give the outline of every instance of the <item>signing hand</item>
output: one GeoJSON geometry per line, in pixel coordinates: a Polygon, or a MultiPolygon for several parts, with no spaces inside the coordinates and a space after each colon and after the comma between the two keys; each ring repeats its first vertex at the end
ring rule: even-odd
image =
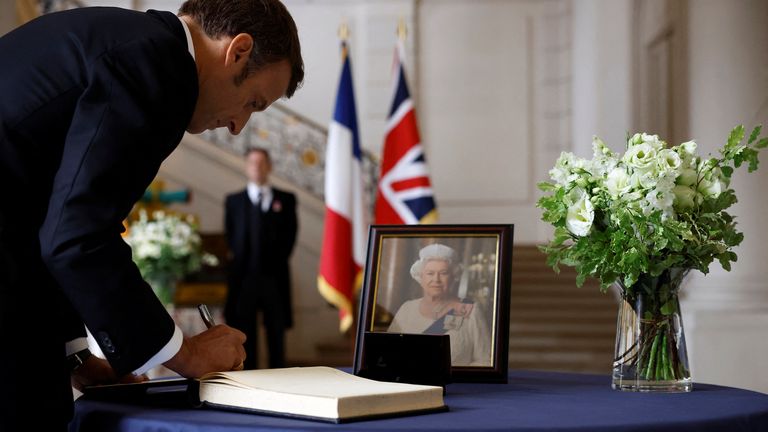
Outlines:
{"type": "Polygon", "coordinates": [[[217,325],[197,335],[183,340],[182,346],[178,353],[163,365],[185,377],[197,378],[209,372],[235,370],[242,370],[245,357],[243,344],[246,338],[244,333],[226,325],[217,325]]]}

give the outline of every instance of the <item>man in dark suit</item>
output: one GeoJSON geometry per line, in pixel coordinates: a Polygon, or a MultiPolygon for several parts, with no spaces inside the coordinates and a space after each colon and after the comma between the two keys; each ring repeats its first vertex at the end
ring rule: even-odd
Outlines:
{"type": "Polygon", "coordinates": [[[295,23],[279,0],[191,0],[183,4],[179,15],[156,11],[140,12],[111,8],[86,8],[42,16],[0,38],[0,224],[0,331],[3,337],[0,365],[6,397],[0,407],[0,430],[64,430],[72,413],[71,378],[78,385],[123,379],[136,380],[147,370],[161,363],[185,377],[196,377],[211,371],[243,368],[243,333],[222,324],[193,337],[183,336],[132,261],[130,249],[121,237],[122,222],[156,174],[162,161],[176,148],[184,133],[224,127],[237,135],[253,111],[261,111],[280,97],[290,97],[303,79],[303,66],[295,23]],[[84,323],[93,334],[107,360],[87,356],[84,323]]]}
{"type": "Polygon", "coordinates": [[[272,167],[270,156],[267,150],[262,148],[250,148],[245,157],[248,182],[246,190],[227,196],[225,210],[225,225],[227,240],[232,256],[228,281],[228,293],[225,308],[225,317],[228,324],[244,332],[247,337],[245,345],[246,358],[245,369],[254,369],[258,367],[258,329],[257,316],[260,311],[265,325],[269,368],[285,367],[284,333],[292,324],[291,293],[289,259],[295,243],[297,231],[296,200],[293,194],[269,185],[269,177],[272,167]]]}

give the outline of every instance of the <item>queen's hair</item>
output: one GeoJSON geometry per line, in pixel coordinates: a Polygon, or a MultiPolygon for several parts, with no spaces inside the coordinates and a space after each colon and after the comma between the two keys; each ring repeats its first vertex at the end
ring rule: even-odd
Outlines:
{"type": "Polygon", "coordinates": [[[430,261],[443,261],[447,262],[451,270],[451,276],[455,281],[461,275],[462,271],[461,266],[457,260],[457,255],[454,249],[448,246],[436,243],[423,247],[419,253],[419,258],[413,264],[410,269],[410,274],[416,281],[420,283],[420,278],[424,265],[430,261]]]}

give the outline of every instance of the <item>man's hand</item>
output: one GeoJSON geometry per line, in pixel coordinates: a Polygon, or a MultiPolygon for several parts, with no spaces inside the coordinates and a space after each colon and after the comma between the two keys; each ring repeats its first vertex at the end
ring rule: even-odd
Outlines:
{"type": "Polygon", "coordinates": [[[178,353],[163,365],[185,377],[196,378],[210,372],[236,370],[242,369],[245,356],[243,344],[246,338],[244,333],[226,325],[217,325],[193,337],[184,339],[182,346],[178,353]]]}
{"type": "Polygon", "coordinates": [[[130,374],[124,376],[118,379],[109,363],[104,359],[91,355],[71,374],[71,383],[73,387],[80,391],[86,386],[106,384],[123,383],[142,382],[148,379],[146,375],[141,375],[137,376],[130,374]]]}

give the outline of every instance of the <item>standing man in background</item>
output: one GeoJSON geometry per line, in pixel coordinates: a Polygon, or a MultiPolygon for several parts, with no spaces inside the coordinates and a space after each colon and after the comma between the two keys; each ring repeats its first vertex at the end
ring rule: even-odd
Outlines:
{"type": "Polygon", "coordinates": [[[79,385],[138,379],[146,370],[161,364],[185,377],[198,377],[212,371],[240,369],[244,366],[243,333],[222,324],[195,335],[184,335],[139,272],[121,235],[124,219],[152,181],[164,159],[176,148],[186,131],[192,133],[223,127],[237,135],[253,112],[263,110],[279,98],[292,96],[304,75],[296,24],[279,0],[187,0],[177,14],[153,10],[143,12],[114,8],[81,8],[39,17],[0,38],[0,281],[0,332],[3,336],[0,364],[6,398],[0,406],[0,431],[65,431],[74,411],[71,378],[79,385]],[[85,325],[92,332],[107,360],[88,355],[85,325]]]}
{"type": "Polygon", "coordinates": [[[265,326],[269,368],[285,367],[284,333],[292,324],[291,291],[289,259],[295,243],[298,225],[296,211],[296,200],[294,194],[275,188],[268,183],[272,167],[271,159],[267,150],[262,148],[250,148],[245,155],[245,170],[248,182],[245,190],[226,196],[225,227],[227,240],[232,256],[228,279],[228,291],[224,314],[228,324],[244,332],[247,337],[245,345],[245,370],[258,368],[258,325],[257,318],[260,311],[265,326]]]}

